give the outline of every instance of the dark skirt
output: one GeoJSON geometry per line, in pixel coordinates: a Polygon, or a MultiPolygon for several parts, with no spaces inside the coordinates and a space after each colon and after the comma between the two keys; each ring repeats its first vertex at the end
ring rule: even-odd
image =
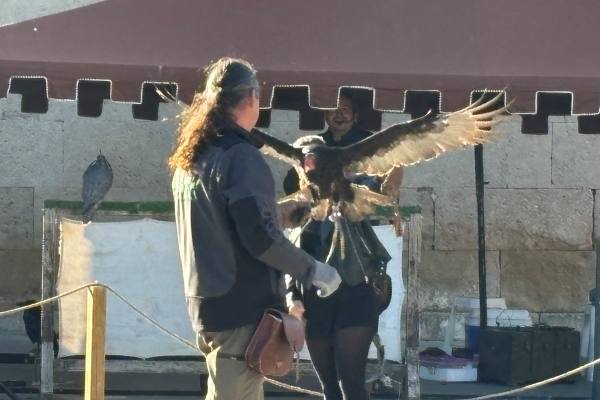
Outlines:
{"type": "Polygon", "coordinates": [[[343,282],[337,291],[325,298],[318,297],[315,289],[308,290],[303,297],[304,306],[306,311],[304,315],[306,319],[306,338],[311,339],[329,338],[338,330],[350,327],[370,327],[377,331],[379,317],[378,306],[375,294],[371,286],[364,282],[351,286],[343,282]]]}

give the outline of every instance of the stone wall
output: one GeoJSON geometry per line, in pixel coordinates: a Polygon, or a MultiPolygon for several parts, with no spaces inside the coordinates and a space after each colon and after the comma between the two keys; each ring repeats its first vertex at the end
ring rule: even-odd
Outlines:
{"type": "MultiPolygon", "coordinates": [[[[524,135],[520,133],[520,117],[513,117],[498,127],[502,133],[497,140],[484,146],[486,193],[488,295],[505,297],[510,307],[528,309],[537,321],[555,325],[582,326],[581,316],[594,280],[595,258],[592,246],[598,214],[595,193],[600,184],[598,153],[600,149],[600,136],[578,134],[574,118],[551,117],[549,135],[524,135]]],[[[169,178],[164,164],[174,139],[177,106],[162,104],[158,122],[133,120],[130,104],[106,102],[100,118],[78,118],[75,102],[51,100],[47,114],[21,114],[19,95],[11,95],[0,101],[0,309],[12,308],[17,301],[40,296],[41,207],[45,199],[79,200],[82,174],[100,148],[113,166],[115,179],[107,201],[169,200],[169,178]]],[[[449,306],[455,296],[477,296],[477,253],[473,150],[466,150],[443,155],[427,163],[407,168],[401,196],[402,205],[421,205],[424,219],[424,244],[420,288],[423,339],[440,339],[444,332],[449,306]]],[[[290,141],[307,132],[298,132],[298,113],[274,110],[270,133],[290,141]]],[[[0,332],[22,332],[18,317],[0,320],[0,332]]],[[[276,161],[269,161],[278,183],[288,167],[276,161]]],[[[384,125],[407,119],[407,115],[387,113],[382,116],[384,125]]]]}
{"type": "MultiPolygon", "coordinates": [[[[503,138],[484,146],[486,244],[488,297],[504,297],[509,307],[530,310],[534,322],[580,328],[583,324],[583,312],[595,278],[595,256],[592,243],[597,234],[598,215],[596,193],[600,179],[595,173],[599,165],[595,155],[600,149],[600,135],[579,135],[575,117],[550,117],[549,135],[525,135],[520,133],[520,117],[514,117],[499,126],[503,138]]],[[[429,340],[442,340],[445,331],[449,304],[455,296],[477,296],[477,226],[474,181],[474,151],[467,150],[444,155],[428,163],[407,169],[401,202],[407,204],[420,203],[424,210],[425,234],[421,279],[422,337],[429,340]]],[[[457,338],[463,338],[462,315],[458,317],[457,338]]]]}
{"type": "MultiPolygon", "coordinates": [[[[106,102],[100,118],[82,118],[77,116],[76,103],[71,101],[51,101],[47,114],[25,114],[20,111],[20,96],[9,95],[7,99],[0,100],[0,309],[13,308],[16,302],[40,297],[41,268],[42,206],[45,199],[80,200],[82,174],[101,149],[112,165],[115,175],[113,186],[106,199],[111,201],[170,200],[169,179],[165,163],[174,138],[176,106],[163,105],[159,122],[132,119],[131,105],[106,102]]],[[[0,332],[23,332],[19,317],[0,319],[0,332]]]]}

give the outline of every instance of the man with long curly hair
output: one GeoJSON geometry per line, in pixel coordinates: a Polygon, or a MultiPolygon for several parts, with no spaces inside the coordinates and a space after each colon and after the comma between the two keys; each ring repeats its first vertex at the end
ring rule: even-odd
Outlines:
{"type": "Polygon", "coordinates": [[[168,164],[173,174],[172,186],[179,247],[188,310],[200,350],[204,353],[209,374],[207,399],[263,399],[263,377],[248,368],[243,358],[246,347],[265,309],[272,307],[284,308],[285,287],[281,276],[286,272],[308,287],[317,286],[325,297],[337,289],[341,280],[335,269],[314,259],[283,237],[280,227],[289,224],[289,214],[295,207],[277,207],[273,177],[263,157],[249,139],[259,114],[258,83],[255,70],[244,60],[223,58],[207,67],[205,87],[195,94],[193,101],[181,116],[177,142],[168,164]]]}

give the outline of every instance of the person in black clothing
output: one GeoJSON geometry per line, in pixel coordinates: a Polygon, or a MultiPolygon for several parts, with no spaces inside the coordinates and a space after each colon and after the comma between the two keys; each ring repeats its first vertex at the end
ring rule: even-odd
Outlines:
{"type": "MultiPolygon", "coordinates": [[[[35,349],[30,354],[38,355],[40,351],[42,342],[41,327],[41,307],[36,307],[25,310],[22,317],[24,324],[26,333],[31,342],[35,345],[35,349]]],[[[59,349],[58,334],[53,331],[53,343],[54,357],[58,356],[59,349]]],[[[37,302],[36,300],[25,300],[27,301],[16,303],[18,307],[28,306],[37,302]]]]}
{"type": "Polygon", "coordinates": [[[245,350],[264,311],[272,307],[285,308],[285,290],[282,274],[288,273],[308,288],[318,287],[324,297],[337,290],[341,280],[335,269],[315,259],[285,239],[279,227],[286,225],[297,204],[291,203],[276,204],[273,177],[263,157],[249,139],[259,114],[258,95],[259,86],[254,69],[244,60],[223,58],[207,67],[205,87],[195,95],[191,105],[182,114],[176,146],[169,160],[169,166],[173,173],[172,188],[178,241],[188,312],[197,336],[198,346],[205,356],[209,377],[207,399],[215,400],[263,399],[263,377],[248,368],[243,358],[245,350]]]}
{"type": "MultiPolygon", "coordinates": [[[[357,223],[346,222],[350,229],[345,233],[352,238],[356,249],[355,257],[341,257],[337,248],[331,253],[330,264],[337,268],[342,278],[342,283],[338,291],[328,298],[320,298],[315,290],[298,285],[292,285],[287,299],[290,314],[306,318],[306,340],[313,364],[320,380],[326,400],[360,400],[369,398],[365,385],[366,363],[370,344],[378,328],[379,306],[374,292],[368,281],[378,269],[384,267],[391,258],[376,237],[368,220],[357,223]]],[[[321,136],[327,146],[343,146],[355,143],[371,135],[369,131],[362,129],[356,122],[357,113],[351,97],[341,94],[338,109],[326,113],[328,128],[321,136]]],[[[319,260],[324,261],[330,253],[334,228],[334,222],[310,220],[304,228],[300,238],[300,247],[319,260]]],[[[395,168],[385,179],[358,175],[353,178],[354,182],[368,186],[372,190],[382,192],[397,199],[402,176],[402,168],[395,168]]],[[[283,182],[284,190],[288,195],[298,190],[298,174],[291,168],[283,182]]]]}

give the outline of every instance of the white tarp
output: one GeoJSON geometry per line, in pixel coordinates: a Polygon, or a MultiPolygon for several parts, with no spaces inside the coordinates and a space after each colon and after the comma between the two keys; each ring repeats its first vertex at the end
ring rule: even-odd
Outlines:
{"type": "MultiPolygon", "coordinates": [[[[60,293],[88,282],[99,281],[112,287],[137,307],[161,324],[195,344],[194,336],[187,314],[174,223],[147,219],[124,222],[83,224],[79,222],[63,221],[61,225],[61,261],[57,288],[60,293]]],[[[119,299],[108,292],[107,297],[107,323],[106,354],[130,356],[142,358],[175,355],[198,355],[195,351],[163,333],[143,319],[119,299]]],[[[86,292],[82,291],[75,295],[63,298],[60,303],[59,317],[60,357],[85,353],[86,292]]]]}
{"type": "MultiPolygon", "coordinates": [[[[190,341],[195,342],[186,310],[174,223],[147,219],[132,221],[83,224],[79,222],[63,220],[61,226],[61,262],[57,286],[58,294],[88,282],[98,281],[108,284],[161,324],[190,341]]],[[[107,325],[106,354],[146,358],[159,356],[196,355],[193,350],[166,335],[149,324],[118,299],[109,293],[107,300],[107,325]]],[[[393,294],[390,306],[381,316],[379,329],[386,353],[386,359],[397,361],[401,360],[400,339],[400,318],[404,291],[401,268],[402,238],[396,238],[392,226],[376,226],[375,232],[393,257],[387,268],[393,282],[393,294]]],[[[59,306],[60,357],[85,354],[86,292],[81,292],[62,299],[59,306]]],[[[368,355],[374,359],[376,355],[373,347],[368,355]]]]}

